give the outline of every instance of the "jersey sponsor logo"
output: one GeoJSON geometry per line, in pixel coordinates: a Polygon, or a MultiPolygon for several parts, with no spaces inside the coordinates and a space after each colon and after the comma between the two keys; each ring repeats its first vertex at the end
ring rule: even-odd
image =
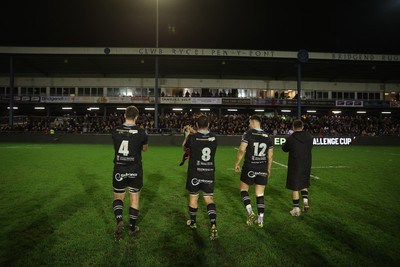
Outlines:
{"type": "Polygon", "coordinates": [[[120,134],[128,133],[131,134],[137,134],[138,132],[138,130],[132,129],[117,129],[116,131],[120,134]]]}
{"type": "Polygon", "coordinates": [[[214,169],[212,168],[197,168],[197,171],[201,172],[205,172],[214,171],[214,169]]]}
{"type": "Polygon", "coordinates": [[[212,166],[213,164],[213,162],[203,162],[199,160],[197,160],[197,166],[212,166]]]}
{"type": "Polygon", "coordinates": [[[117,161],[135,161],[135,158],[133,157],[125,157],[117,155],[117,161]]]}
{"type": "Polygon", "coordinates": [[[194,186],[196,186],[200,184],[201,183],[208,184],[212,184],[213,182],[212,180],[208,180],[202,179],[194,178],[191,180],[191,184],[194,186]]]}
{"type": "Polygon", "coordinates": [[[261,156],[252,156],[252,160],[255,161],[266,161],[267,158],[265,156],[259,157],[261,156]]]}
{"type": "Polygon", "coordinates": [[[267,176],[267,173],[265,172],[259,172],[249,171],[248,173],[248,177],[253,178],[255,178],[257,176],[267,176]]]}
{"type": "Polygon", "coordinates": [[[212,142],[216,140],[216,138],[214,137],[210,137],[206,138],[196,138],[197,141],[208,141],[212,142]]]}
{"type": "Polygon", "coordinates": [[[251,134],[256,135],[268,138],[268,134],[262,133],[253,133],[251,134]]]}
{"type": "Polygon", "coordinates": [[[136,173],[116,173],[115,176],[116,181],[119,181],[117,182],[121,181],[126,178],[133,178],[137,177],[138,174],[136,173]]]}

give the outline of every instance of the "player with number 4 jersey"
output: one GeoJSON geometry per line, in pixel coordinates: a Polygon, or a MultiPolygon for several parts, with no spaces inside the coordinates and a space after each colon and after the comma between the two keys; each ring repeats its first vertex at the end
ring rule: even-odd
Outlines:
{"type": "Polygon", "coordinates": [[[125,123],[113,129],[112,137],[114,145],[114,149],[115,153],[114,158],[113,185],[114,195],[113,208],[117,226],[114,235],[115,240],[120,240],[123,232],[123,223],[122,219],[123,211],[123,206],[126,188],[129,188],[130,207],[129,210],[129,233],[132,234],[140,230],[136,224],[139,212],[139,204],[140,192],[143,185],[142,154],[141,156],[142,151],[147,151],[148,145],[148,139],[146,131],[135,124],[139,113],[138,109],[134,106],[130,106],[126,108],[125,117],[125,123]]]}

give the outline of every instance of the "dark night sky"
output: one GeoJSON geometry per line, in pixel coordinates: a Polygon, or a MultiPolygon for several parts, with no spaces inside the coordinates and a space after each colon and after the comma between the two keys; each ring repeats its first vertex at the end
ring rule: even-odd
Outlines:
{"type": "MultiPolygon", "coordinates": [[[[303,48],[309,51],[335,52],[400,54],[400,0],[290,1],[183,0],[159,0],[159,47],[189,47],[208,48],[285,50],[296,51],[303,48]]],[[[155,47],[155,36],[156,0],[55,0],[27,1],[15,0],[6,2],[2,7],[0,46],[79,46],[102,47],[155,47]]]]}

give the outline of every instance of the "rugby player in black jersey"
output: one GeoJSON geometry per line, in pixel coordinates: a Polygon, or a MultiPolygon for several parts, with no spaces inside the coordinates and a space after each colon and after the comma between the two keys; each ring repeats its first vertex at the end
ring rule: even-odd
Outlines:
{"type": "Polygon", "coordinates": [[[138,109],[134,106],[130,106],[126,108],[125,117],[125,122],[121,125],[113,129],[112,136],[115,152],[114,161],[113,182],[114,194],[113,209],[117,225],[114,233],[114,237],[117,241],[121,239],[124,229],[122,217],[123,213],[123,203],[127,186],[129,190],[130,207],[129,210],[129,234],[133,234],[140,229],[136,224],[139,212],[139,204],[140,192],[143,185],[142,152],[148,150],[148,137],[146,131],[135,124],[139,113],[138,109]]]}
{"type": "Polygon", "coordinates": [[[269,135],[260,128],[261,122],[260,116],[252,115],[249,119],[249,125],[250,129],[243,134],[241,142],[237,154],[235,166],[235,172],[241,172],[240,181],[240,186],[241,196],[247,211],[248,216],[247,221],[248,225],[256,224],[260,227],[263,227],[265,206],[264,201],[264,192],[270,173],[273,157],[273,142],[269,135]],[[257,203],[258,216],[255,215],[252,209],[249,193],[248,194],[249,186],[255,184],[256,203],[257,203]],[[245,157],[242,169],[240,167],[240,163],[244,155],[245,157]]]}
{"type": "Polygon", "coordinates": [[[189,212],[190,218],[186,223],[193,229],[197,228],[196,218],[198,207],[198,202],[200,191],[203,192],[204,201],[207,207],[207,212],[211,223],[210,234],[210,239],[213,240],[218,237],[216,222],[216,206],[213,199],[215,176],[215,165],[214,161],[217,145],[216,134],[209,132],[209,119],[204,115],[200,115],[197,120],[197,132],[190,134],[183,145],[184,150],[189,149],[190,153],[187,176],[186,188],[189,192],[189,212]]]}

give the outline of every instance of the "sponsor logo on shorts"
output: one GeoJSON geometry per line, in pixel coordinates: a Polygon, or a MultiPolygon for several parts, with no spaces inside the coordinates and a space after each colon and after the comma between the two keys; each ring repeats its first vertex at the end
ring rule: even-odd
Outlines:
{"type": "Polygon", "coordinates": [[[265,172],[259,172],[249,171],[248,173],[248,177],[253,178],[255,178],[257,176],[267,176],[267,173],[265,172]]]}
{"type": "Polygon", "coordinates": [[[194,178],[191,180],[191,184],[194,186],[196,186],[200,184],[201,183],[208,184],[212,184],[213,182],[212,180],[208,180],[202,179],[194,178]]]}
{"type": "Polygon", "coordinates": [[[137,177],[138,174],[136,173],[116,173],[115,176],[116,181],[121,181],[126,178],[133,178],[137,177]]]}

